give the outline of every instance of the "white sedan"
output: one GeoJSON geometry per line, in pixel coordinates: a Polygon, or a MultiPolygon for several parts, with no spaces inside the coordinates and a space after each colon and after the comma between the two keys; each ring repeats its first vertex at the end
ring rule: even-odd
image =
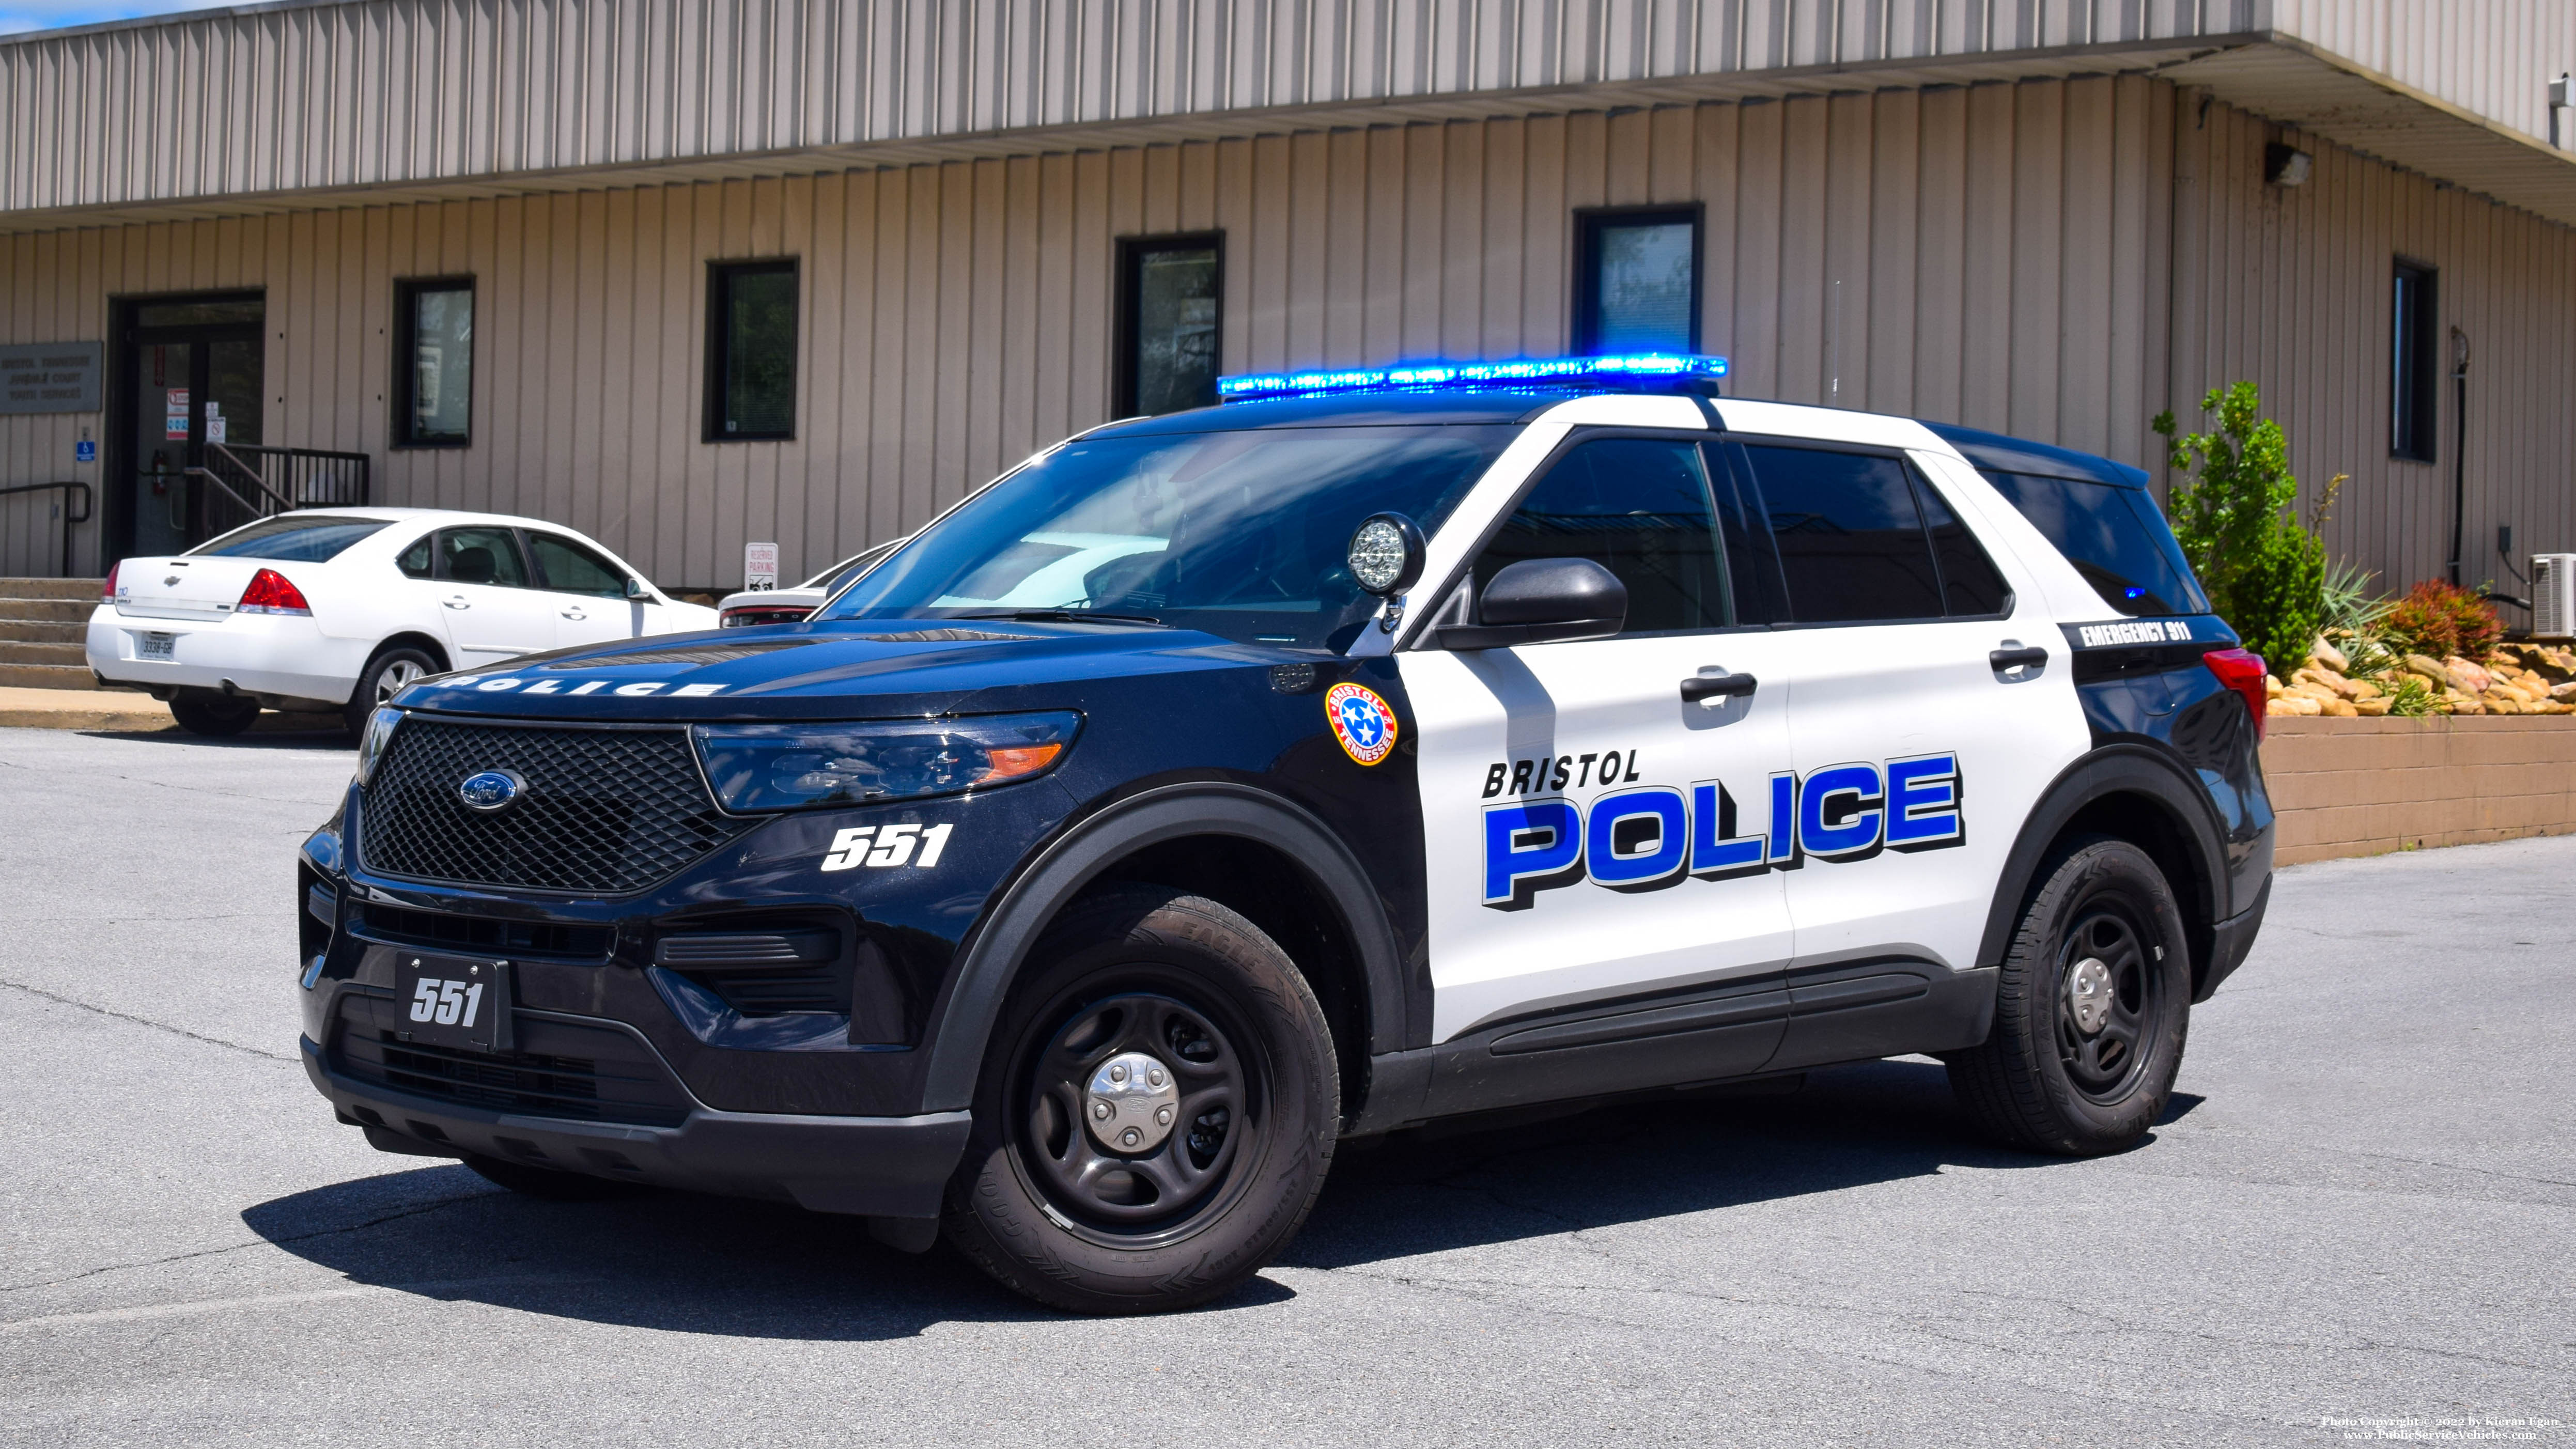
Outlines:
{"type": "Polygon", "coordinates": [[[481,666],[529,652],[716,627],[715,610],[672,599],[596,542],[570,530],[529,518],[442,510],[350,508],[290,512],[252,523],[175,557],[129,557],[112,569],[85,636],[88,663],[101,680],[143,687],[167,702],[183,728],[208,736],[239,733],[265,708],[339,711],[354,733],[377,704],[422,675],[481,666]]]}

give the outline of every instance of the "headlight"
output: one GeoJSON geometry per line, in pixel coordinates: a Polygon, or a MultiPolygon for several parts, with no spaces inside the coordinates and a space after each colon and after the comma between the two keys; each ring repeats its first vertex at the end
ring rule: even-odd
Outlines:
{"type": "Polygon", "coordinates": [[[396,727],[405,715],[403,711],[390,707],[378,707],[370,716],[361,737],[355,782],[363,786],[370,780],[374,769],[385,751],[396,727]]]}
{"type": "Polygon", "coordinates": [[[738,813],[846,806],[950,794],[1033,776],[1056,764],[1079,730],[1080,717],[1068,711],[1030,714],[836,724],[698,726],[694,732],[709,780],[725,810],[738,813]]]}

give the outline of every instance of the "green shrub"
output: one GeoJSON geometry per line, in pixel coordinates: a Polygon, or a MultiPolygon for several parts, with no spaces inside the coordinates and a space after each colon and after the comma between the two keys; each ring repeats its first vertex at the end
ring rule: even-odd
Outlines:
{"type": "Polygon", "coordinates": [[[2284,676],[2306,659],[2325,612],[2326,561],[2321,541],[2290,512],[2298,484],[2288,468],[2286,437],[2277,422],[2260,418],[2256,386],[2242,381],[2204,396],[2201,411],[2218,415],[2217,431],[2178,435],[2172,412],[2158,414],[2152,427],[2168,441],[2168,466],[2195,479],[2173,484],[2169,512],[2176,535],[2216,610],[2252,649],[2284,676]]]}
{"type": "Polygon", "coordinates": [[[2423,654],[2436,659],[2456,655],[2483,664],[2503,635],[2500,617],[2483,595],[2438,580],[2418,583],[2405,597],[2395,602],[2377,624],[2378,631],[2400,652],[2423,654]]]}

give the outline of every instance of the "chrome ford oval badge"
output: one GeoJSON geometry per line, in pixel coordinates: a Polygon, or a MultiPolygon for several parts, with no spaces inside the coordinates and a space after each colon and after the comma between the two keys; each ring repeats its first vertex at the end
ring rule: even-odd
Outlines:
{"type": "Polygon", "coordinates": [[[501,811],[514,803],[525,787],[525,781],[514,773],[503,770],[487,770],[467,777],[458,787],[458,798],[470,809],[487,813],[501,811]]]}

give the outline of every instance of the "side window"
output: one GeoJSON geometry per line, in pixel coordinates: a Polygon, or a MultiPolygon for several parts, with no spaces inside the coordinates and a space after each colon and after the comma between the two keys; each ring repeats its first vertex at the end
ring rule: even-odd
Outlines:
{"type": "Polygon", "coordinates": [[[397,557],[397,567],[405,576],[415,579],[426,580],[432,578],[434,570],[433,565],[432,537],[425,535],[397,557]]]}
{"type": "Polygon", "coordinates": [[[2169,531],[2145,491],[2096,482],[1995,471],[1984,475],[2060,552],[2111,608],[2130,616],[2200,613],[2207,608],[2169,531]]]}
{"type": "Polygon", "coordinates": [[[527,580],[511,529],[486,527],[445,529],[435,536],[439,578],[452,582],[525,588],[527,580]]]}
{"type": "Polygon", "coordinates": [[[1681,441],[1612,438],[1582,443],[1561,458],[1523,500],[1473,565],[1473,586],[1479,596],[1496,571],[1524,559],[1583,557],[1600,563],[1621,579],[1629,592],[1628,634],[1710,629],[1735,623],[1708,478],[1698,445],[1681,441]]]}
{"type": "Polygon", "coordinates": [[[553,591],[616,598],[625,597],[626,575],[588,548],[561,536],[532,530],[525,535],[542,587],[553,591]]]}
{"type": "Polygon", "coordinates": [[[2011,591],[1970,529],[1950,509],[1938,492],[1921,474],[1908,467],[1924,514],[1942,586],[1947,613],[1954,616],[1999,615],[2009,610],[2011,591]]]}
{"type": "Polygon", "coordinates": [[[1945,613],[1938,572],[1905,464],[1891,457],[1776,446],[1745,446],[1742,451],[1751,466],[1775,540],[1792,618],[1799,623],[1882,621],[1938,618],[1945,613]]]}

